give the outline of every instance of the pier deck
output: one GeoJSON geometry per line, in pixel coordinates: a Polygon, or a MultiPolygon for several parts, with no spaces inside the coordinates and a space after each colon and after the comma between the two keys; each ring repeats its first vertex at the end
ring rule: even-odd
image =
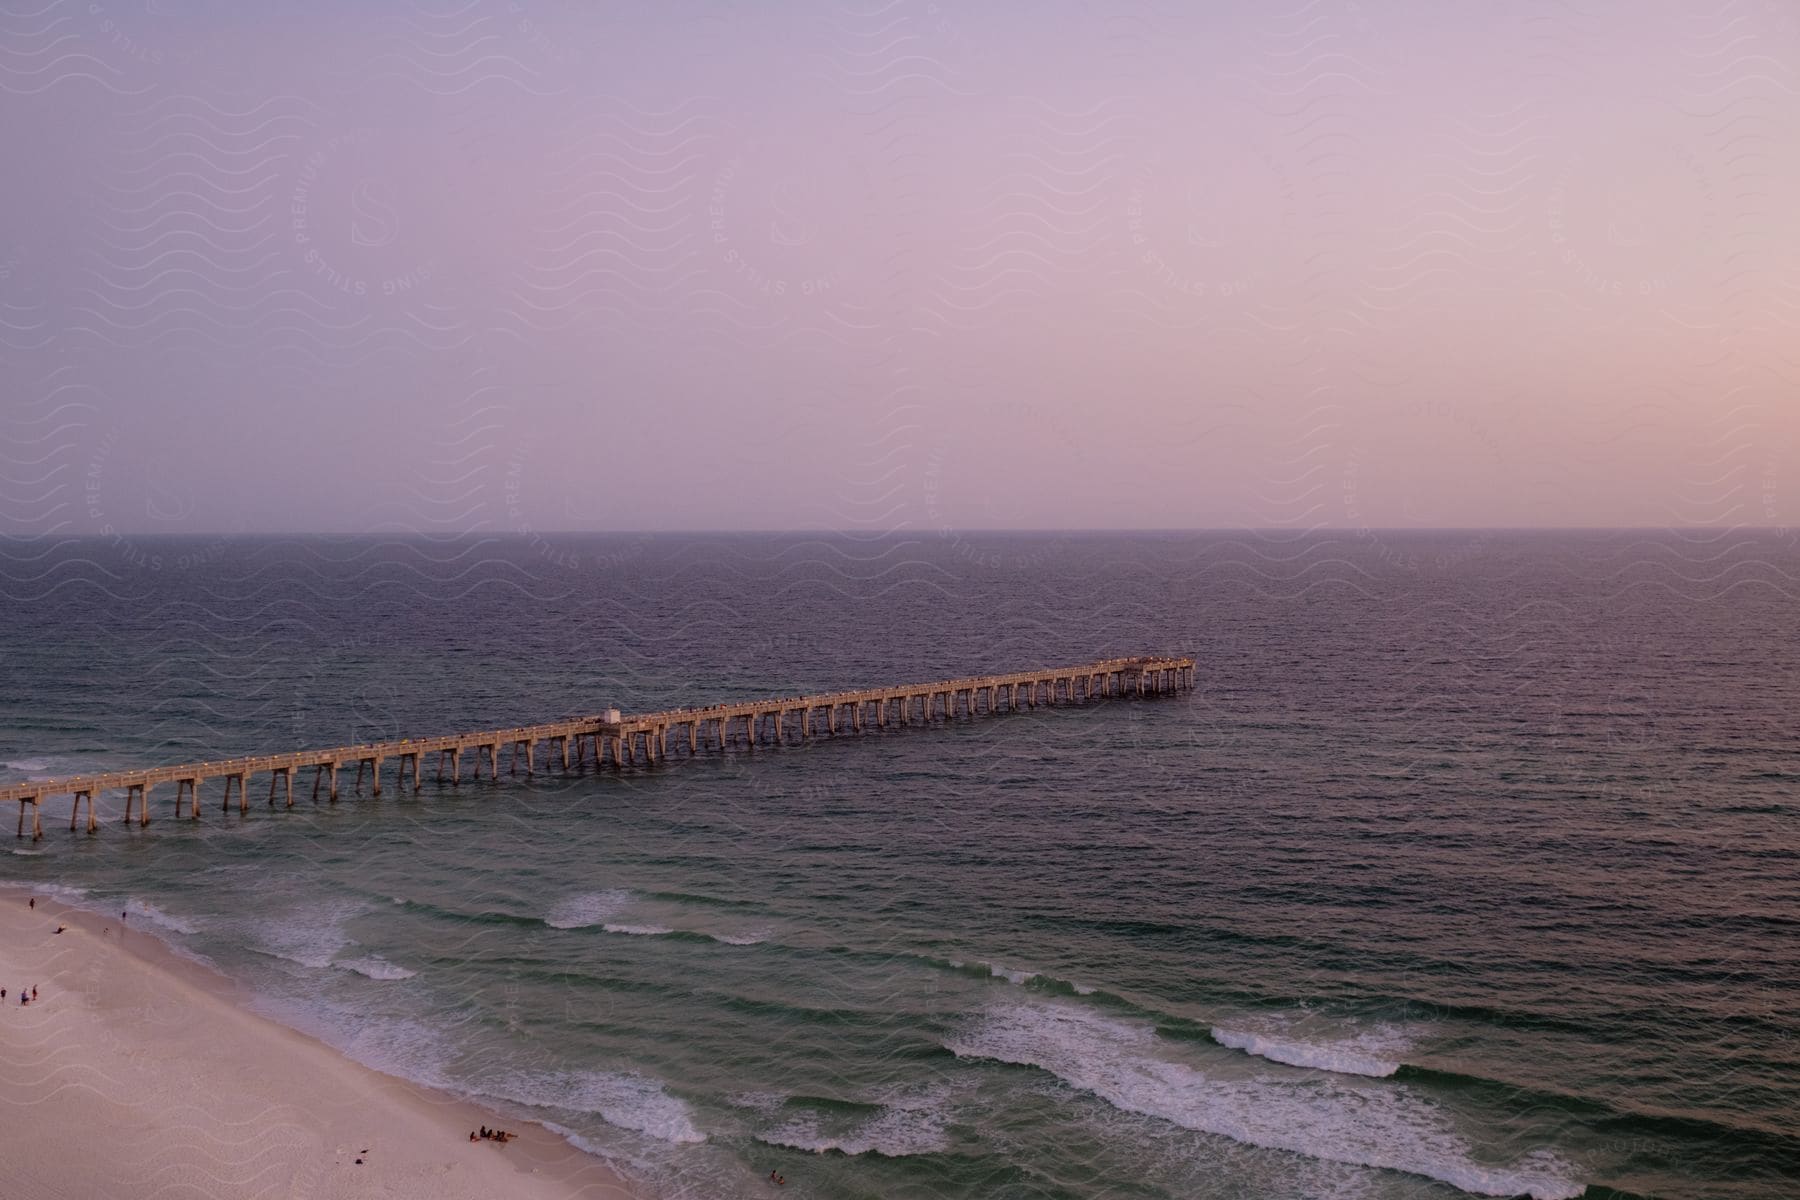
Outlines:
{"type": "Polygon", "coordinates": [[[269,775],[268,804],[274,807],[279,790],[287,808],[294,805],[294,775],[312,769],[311,799],[339,800],[341,771],[354,763],[358,794],[367,770],[373,795],[380,796],[384,763],[394,761],[394,786],[419,791],[425,766],[435,754],[435,780],[459,785],[465,753],[473,758],[471,778],[498,778],[501,754],[507,754],[511,773],[535,774],[543,746],[543,767],[568,771],[591,760],[594,766],[656,765],[667,759],[671,737],[692,756],[706,747],[751,749],[819,735],[976,716],[1107,697],[1159,695],[1193,687],[1194,658],[1148,656],[1105,660],[1074,666],[812,695],[748,701],[630,715],[614,711],[534,725],[24,782],[0,786],[0,802],[19,801],[18,836],[25,836],[28,810],[34,839],[42,836],[41,808],[48,797],[72,797],[70,828],[76,830],[85,801],[89,834],[99,830],[93,797],[108,790],[125,792],[124,821],[150,822],[149,790],[157,784],[175,782],[175,814],[199,819],[201,785],[219,779],[222,811],[230,811],[234,791],[241,814],[247,813],[249,782],[255,774],[269,775]]]}

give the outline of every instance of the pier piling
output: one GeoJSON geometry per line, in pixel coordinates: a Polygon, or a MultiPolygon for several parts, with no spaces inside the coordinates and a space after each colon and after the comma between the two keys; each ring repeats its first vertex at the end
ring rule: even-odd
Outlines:
{"type": "Polygon", "coordinates": [[[293,773],[313,769],[312,801],[325,789],[330,804],[339,801],[339,768],[356,762],[355,792],[361,793],[365,771],[371,775],[371,794],[381,796],[383,762],[397,757],[395,786],[404,792],[409,770],[414,794],[421,790],[424,755],[438,754],[437,782],[459,786],[462,751],[475,754],[471,778],[499,782],[499,746],[509,748],[509,772],[516,774],[521,753],[528,779],[534,776],[537,744],[550,741],[563,772],[583,764],[586,746],[591,743],[595,768],[666,765],[671,729],[685,736],[690,758],[715,741],[719,753],[730,750],[740,720],[745,750],[809,743],[815,732],[840,735],[914,724],[931,725],[987,716],[1028,712],[1043,706],[1076,705],[1104,698],[1165,696],[1194,687],[1195,661],[1191,658],[1108,659],[1078,667],[1015,673],[631,715],[610,708],[602,714],[525,727],[26,782],[0,786],[0,801],[18,801],[17,836],[25,837],[28,811],[33,839],[42,837],[41,808],[44,797],[70,795],[72,832],[79,829],[82,804],[86,805],[90,835],[100,829],[93,797],[99,790],[125,790],[124,822],[129,827],[135,806],[140,828],[150,823],[149,792],[154,783],[175,781],[174,813],[199,820],[201,784],[214,779],[222,780],[221,810],[228,813],[235,788],[241,817],[248,814],[247,787],[251,774],[269,772],[268,806],[274,808],[278,784],[288,809],[293,807],[293,773]],[[797,738],[786,729],[790,717],[797,721],[797,738]]]}

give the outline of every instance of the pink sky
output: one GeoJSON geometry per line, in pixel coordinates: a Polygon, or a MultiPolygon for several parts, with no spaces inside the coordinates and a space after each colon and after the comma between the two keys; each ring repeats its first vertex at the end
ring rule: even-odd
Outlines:
{"type": "Polygon", "coordinates": [[[1794,525],[1800,481],[1800,10],[1788,4],[1386,2],[1102,4],[614,5],[487,0],[417,5],[62,1],[0,7],[0,131],[8,177],[0,202],[0,534],[253,530],[848,529],[1794,525]]]}

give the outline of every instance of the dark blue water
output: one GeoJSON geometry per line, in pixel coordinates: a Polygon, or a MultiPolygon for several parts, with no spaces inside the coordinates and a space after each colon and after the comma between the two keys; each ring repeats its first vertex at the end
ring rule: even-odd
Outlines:
{"type": "Polygon", "coordinates": [[[1791,1197],[1800,1178],[1800,619],[1800,546],[1776,534],[1492,534],[562,538],[558,539],[14,541],[0,544],[0,755],[6,779],[548,719],[616,704],[627,711],[1169,651],[1200,659],[1192,696],[1057,709],[612,772],[397,794],[270,812],[176,822],[164,794],[153,825],[70,836],[51,810],[43,843],[20,845],[4,877],[139,912],[258,991],[267,1010],[377,1065],[548,1121],[668,1194],[747,1195],[775,1168],[799,1197],[1791,1197]]]}

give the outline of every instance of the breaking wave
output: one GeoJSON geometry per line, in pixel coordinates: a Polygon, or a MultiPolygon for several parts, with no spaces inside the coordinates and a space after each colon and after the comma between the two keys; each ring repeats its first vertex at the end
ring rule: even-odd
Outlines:
{"type": "Polygon", "coordinates": [[[1164,1055],[1152,1026],[1107,1018],[1073,1006],[1009,1003],[993,1005],[944,1044],[954,1054],[1036,1067],[1121,1109],[1247,1144],[1345,1164],[1399,1171],[1434,1179],[1475,1195],[1506,1197],[1528,1195],[1535,1200],[1573,1200],[1585,1191],[1570,1165],[1548,1150],[1535,1150],[1506,1167],[1477,1162],[1440,1109],[1401,1086],[1350,1081],[1327,1075],[1249,1078],[1215,1076],[1164,1055]]]}

